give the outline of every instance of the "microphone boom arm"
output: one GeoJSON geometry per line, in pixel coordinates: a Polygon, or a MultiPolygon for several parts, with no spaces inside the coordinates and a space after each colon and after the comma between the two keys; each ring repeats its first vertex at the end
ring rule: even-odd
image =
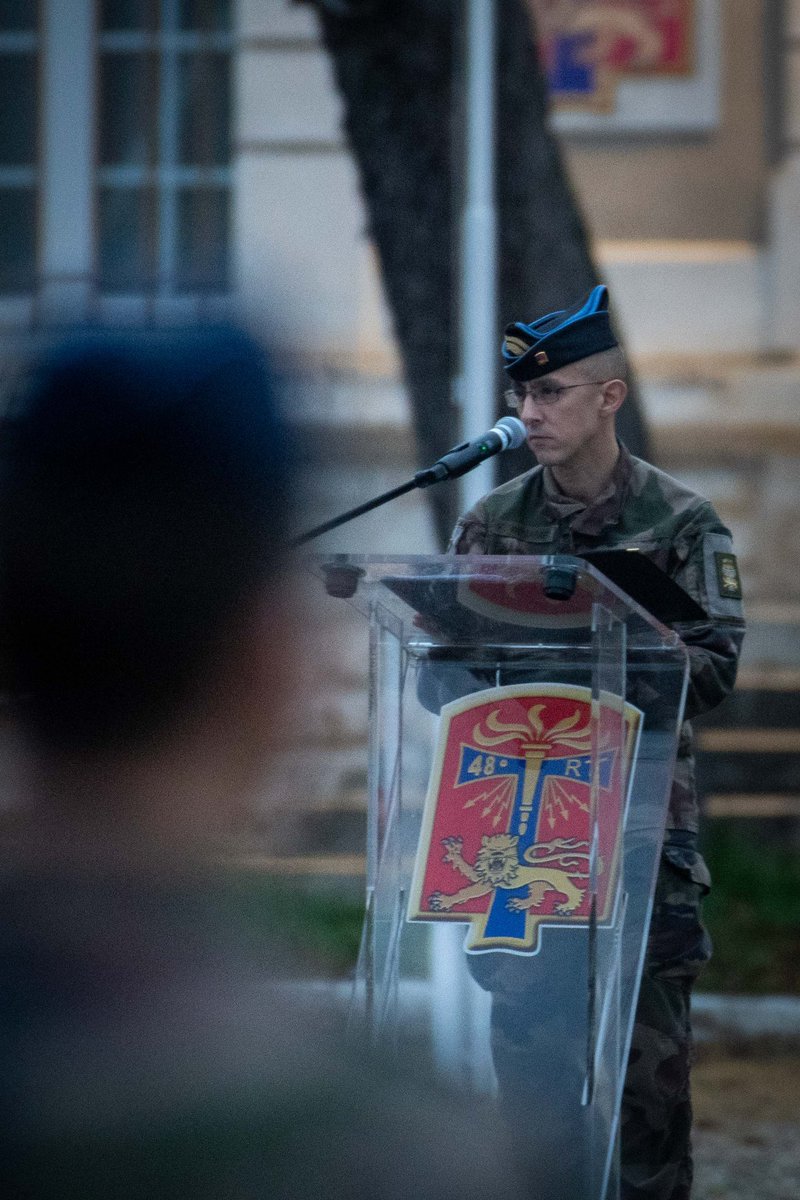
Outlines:
{"type": "Polygon", "coordinates": [[[415,477],[407,482],[309,530],[292,540],[291,546],[299,546],[381,505],[410,491],[419,486],[415,477]]]}
{"type": "Polygon", "coordinates": [[[299,546],[416,488],[424,488],[446,479],[458,478],[490,457],[507,449],[521,445],[525,435],[524,426],[518,418],[505,417],[500,419],[494,428],[481,438],[459,444],[448,451],[431,467],[418,471],[410,480],[344,513],[305,532],[291,541],[291,546],[299,546]]]}

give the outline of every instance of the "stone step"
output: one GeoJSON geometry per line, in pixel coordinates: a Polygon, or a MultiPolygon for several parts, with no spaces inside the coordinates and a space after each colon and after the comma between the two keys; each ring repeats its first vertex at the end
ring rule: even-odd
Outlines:
{"type": "MultiPolygon", "coordinates": [[[[800,602],[794,600],[781,603],[745,604],[747,627],[740,666],[740,676],[737,682],[737,691],[744,686],[748,678],[748,671],[760,672],[768,691],[776,690],[778,678],[782,678],[789,687],[798,686],[790,681],[800,678],[800,602]]],[[[800,577],[800,560],[788,554],[787,568],[800,577]]]]}
{"type": "Polygon", "coordinates": [[[800,794],[796,792],[792,793],[747,792],[732,792],[730,793],[712,793],[703,797],[702,809],[706,817],[717,819],[726,819],[753,818],[777,820],[787,819],[800,820],[800,794]]]}
{"type": "Polygon", "coordinates": [[[800,996],[745,996],[723,995],[698,991],[692,995],[692,1025],[696,1040],[703,1042],[735,1040],[741,1046],[742,1038],[780,1037],[797,1044],[800,1037],[800,996]]]}
{"type": "Polygon", "coordinates": [[[363,853],[341,854],[306,853],[302,854],[252,854],[236,855],[234,860],[238,866],[244,869],[262,872],[267,875],[294,877],[335,877],[361,879],[366,874],[366,857],[363,853]]]}
{"type": "MultiPolygon", "coordinates": [[[[698,749],[708,753],[731,755],[753,754],[764,755],[784,754],[795,755],[800,754],[800,727],[775,729],[752,727],[730,727],[725,728],[702,729],[697,733],[696,744],[698,749]]],[[[798,697],[794,697],[796,706],[798,697]]]]}
{"type": "Polygon", "coordinates": [[[800,646],[800,628],[790,613],[782,612],[783,621],[755,622],[749,630],[745,644],[760,657],[746,661],[740,670],[736,688],[717,708],[695,720],[696,748],[696,776],[703,812],[709,819],[756,818],[763,820],[800,819],[800,646]]]}
{"type": "Polygon", "coordinates": [[[290,825],[288,819],[284,826],[286,836],[271,839],[271,846],[277,855],[291,851],[329,856],[345,855],[363,852],[366,841],[366,791],[359,809],[354,809],[350,798],[346,798],[344,804],[335,804],[330,807],[301,813],[290,825]]]}
{"type": "Polygon", "coordinates": [[[800,455],[800,410],[796,401],[800,390],[800,358],[785,356],[747,356],[720,359],[709,356],[685,360],[676,358],[642,359],[637,364],[643,403],[657,461],[711,464],[735,460],[800,455]]]}
{"type": "MultiPolygon", "coordinates": [[[[753,735],[781,733],[800,737],[800,690],[737,687],[736,690],[714,710],[693,720],[698,746],[708,750],[723,750],[734,753],[745,749],[745,743],[740,740],[733,744],[723,745],[725,738],[734,734],[738,740],[749,730],[753,735]]],[[[757,737],[757,744],[751,748],[768,752],[777,748],[780,738],[757,737]]],[[[788,743],[784,743],[782,749],[789,749],[788,743]]]]}
{"type": "Polygon", "coordinates": [[[698,789],[703,796],[719,793],[778,794],[791,794],[796,792],[800,778],[800,753],[769,753],[746,751],[734,754],[729,752],[715,753],[699,752],[696,757],[696,776],[698,789]]]}
{"type": "Polygon", "coordinates": [[[788,666],[781,667],[771,663],[767,666],[756,663],[750,664],[745,661],[740,665],[735,694],[763,691],[768,692],[774,696],[780,692],[800,692],[800,669],[788,666]]]}

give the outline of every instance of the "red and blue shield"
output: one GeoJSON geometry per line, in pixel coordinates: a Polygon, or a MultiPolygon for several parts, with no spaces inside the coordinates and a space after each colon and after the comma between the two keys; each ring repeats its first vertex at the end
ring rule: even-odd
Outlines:
{"type": "Polygon", "coordinates": [[[617,887],[624,811],[634,767],[642,712],[607,692],[593,703],[590,689],[569,685],[512,685],[481,691],[444,706],[415,865],[408,920],[471,922],[467,950],[537,951],[540,925],[586,924],[593,906],[598,922],[610,920],[617,887]]]}

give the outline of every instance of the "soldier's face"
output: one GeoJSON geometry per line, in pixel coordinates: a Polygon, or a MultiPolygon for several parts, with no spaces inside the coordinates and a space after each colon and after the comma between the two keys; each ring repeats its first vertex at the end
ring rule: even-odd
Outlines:
{"type": "Polygon", "coordinates": [[[609,429],[605,392],[607,381],[587,381],[565,368],[525,386],[525,398],[518,410],[526,429],[527,443],[540,464],[552,466],[570,465],[590,456],[607,437],[609,429]]]}

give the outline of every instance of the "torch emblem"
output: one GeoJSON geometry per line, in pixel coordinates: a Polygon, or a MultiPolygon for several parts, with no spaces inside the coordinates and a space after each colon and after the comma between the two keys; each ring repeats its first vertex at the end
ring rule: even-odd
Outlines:
{"type": "Polygon", "coordinates": [[[470,922],[467,949],[536,952],[541,924],[587,923],[593,897],[597,920],[609,919],[617,882],[624,807],[633,770],[641,711],[606,692],[593,704],[589,688],[544,684],[504,687],[479,692],[444,707],[411,890],[409,920],[470,922]],[[597,813],[595,871],[590,871],[593,813],[597,813]]]}

